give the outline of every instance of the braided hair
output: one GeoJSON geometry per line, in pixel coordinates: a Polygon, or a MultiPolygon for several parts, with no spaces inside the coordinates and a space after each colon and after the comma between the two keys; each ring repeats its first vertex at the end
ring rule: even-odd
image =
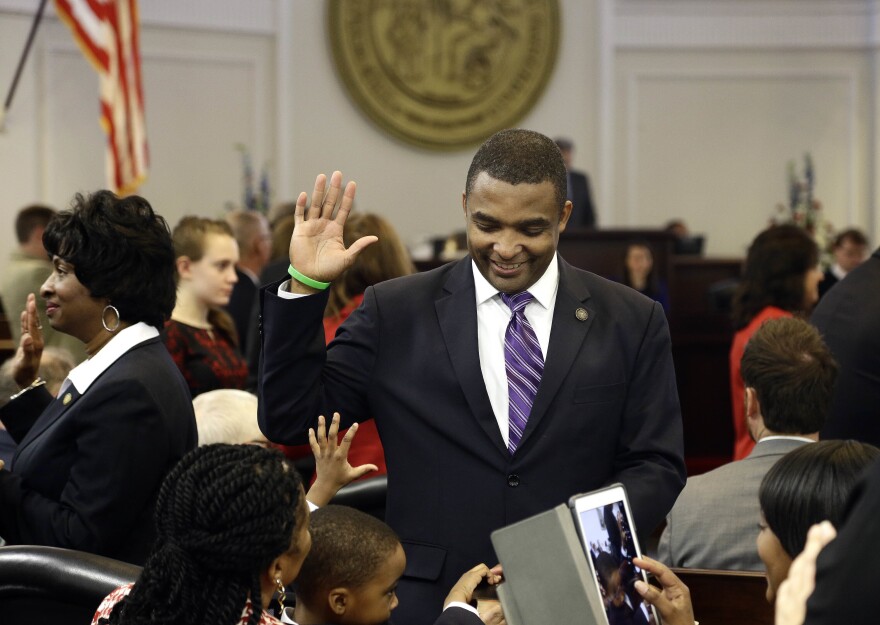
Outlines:
{"type": "Polygon", "coordinates": [[[149,624],[184,625],[202,623],[237,624],[249,597],[253,608],[248,624],[257,625],[262,611],[260,576],[275,558],[291,549],[298,520],[306,514],[299,473],[289,466],[280,452],[250,445],[230,445],[218,444],[200,447],[187,454],[166,477],[160,490],[156,508],[157,540],[141,574],[128,596],[114,607],[109,619],[110,624],[134,625],[149,624]]]}

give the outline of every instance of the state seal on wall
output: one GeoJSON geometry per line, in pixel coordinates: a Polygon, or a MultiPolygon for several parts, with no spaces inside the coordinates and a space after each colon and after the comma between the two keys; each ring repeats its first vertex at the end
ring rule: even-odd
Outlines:
{"type": "Polygon", "coordinates": [[[560,25],[558,0],[330,0],[328,7],[328,33],[337,70],[353,99],[374,122],[396,137],[413,144],[434,149],[454,149],[478,143],[499,129],[514,126],[534,105],[549,80],[557,57],[560,25]]]}

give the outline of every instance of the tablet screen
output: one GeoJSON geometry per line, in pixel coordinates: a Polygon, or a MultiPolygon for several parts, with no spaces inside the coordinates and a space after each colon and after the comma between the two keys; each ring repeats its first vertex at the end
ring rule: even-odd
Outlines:
{"type": "Polygon", "coordinates": [[[652,609],[645,603],[634,587],[634,583],[639,579],[646,581],[644,574],[631,560],[640,555],[636,538],[622,487],[614,487],[597,493],[580,496],[573,501],[574,512],[583,546],[589,558],[603,601],[609,625],[649,625],[657,622],[652,609]]]}

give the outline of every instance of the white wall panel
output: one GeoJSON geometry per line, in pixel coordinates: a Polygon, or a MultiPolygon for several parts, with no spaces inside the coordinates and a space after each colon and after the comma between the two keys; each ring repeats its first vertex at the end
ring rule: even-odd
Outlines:
{"type": "Polygon", "coordinates": [[[857,131],[861,127],[857,71],[775,70],[757,67],[750,70],[633,72],[624,78],[623,140],[619,145],[624,154],[617,189],[621,199],[621,223],[631,226],[661,224],[673,217],[682,217],[697,231],[708,233],[709,254],[738,256],[757,231],[765,226],[776,203],[787,201],[787,162],[794,159],[800,172],[804,152],[812,153],[817,178],[815,196],[823,203],[828,221],[839,228],[859,221],[863,197],[857,163],[864,150],[857,131]]]}

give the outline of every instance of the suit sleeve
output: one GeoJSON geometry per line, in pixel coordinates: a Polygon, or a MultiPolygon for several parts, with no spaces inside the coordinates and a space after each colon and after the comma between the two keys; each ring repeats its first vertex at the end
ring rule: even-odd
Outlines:
{"type": "Polygon", "coordinates": [[[614,467],[614,478],[625,485],[640,536],[647,536],[660,524],[675,502],[685,483],[682,423],[667,323],[661,305],[655,302],[635,360],[627,391],[614,467]]]}
{"type": "Polygon", "coordinates": [[[667,518],[667,523],[660,537],[657,552],[657,560],[670,567],[678,565],[674,563],[672,551],[672,517],[670,514],[667,518]]]}
{"type": "Polygon", "coordinates": [[[151,392],[139,380],[121,380],[108,385],[93,385],[71,409],[78,413],[69,417],[77,419],[76,457],[59,500],[53,500],[29,488],[20,475],[0,470],[0,534],[10,542],[51,545],[98,553],[105,552],[104,546],[122,544],[130,529],[146,511],[148,500],[153,497],[167,467],[155,459],[169,457],[168,432],[151,392]]]}
{"type": "Polygon", "coordinates": [[[370,417],[368,401],[369,385],[379,339],[376,324],[378,308],[372,288],[367,290],[363,305],[355,311],[343,325],[332,343],[326,347],[322,320],[328,297],[327,292],[288,300],[277,296],[277,283],[261,291],[262,325],[259,383],[259,425],[264,434],[273,442],[292,445],[307,443],[307,429],[316,425],[318,415],[322,414],[329,418],[333,412],[340,412],[343,428],[370,417]]]}
{"type": "Polygon", "coordinates": [[[20,443],[24,438],[41,414],[54,398],[43,385],[27,392],[15,399],[10,401],[0,409],[0,419],[15,442],[20,443]]]}

